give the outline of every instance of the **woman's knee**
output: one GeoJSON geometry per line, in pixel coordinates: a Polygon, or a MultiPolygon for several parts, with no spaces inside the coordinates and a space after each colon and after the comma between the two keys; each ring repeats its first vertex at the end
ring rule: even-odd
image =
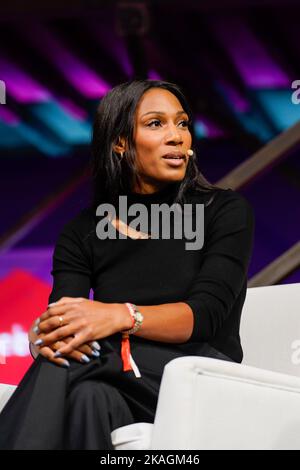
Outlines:
{"type": "Polygon", "coordinates": [[[72,389],[70,393],[70,399],[75,401],[81,400],[87,402],[97,397],[102,397],[105,395],[104,384],[100,382],[88,381],[82,381],[75,385],[72,389]]]}
{"type": "Polygon", "coordinates": [[[69,395],[69,405],[76,408],[80,407],[84,409],[88,408],[97,404],[96,410],[100,413],[104,412],[108,414],[112,428],[113,429],[120,426],[133,423],[134,421],[131,411],[126,401],[119,391],[115,387],[100,381],[82,381],[74,386],[69,395]]]}

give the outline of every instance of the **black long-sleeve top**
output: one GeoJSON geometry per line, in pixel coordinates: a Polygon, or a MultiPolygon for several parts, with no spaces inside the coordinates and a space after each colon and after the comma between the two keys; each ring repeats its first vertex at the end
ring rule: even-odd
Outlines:
{"type": "MultiPolygon", "coordinates": [[[[194,321],[192,334],[187,341],[176,345],[183,353],[197,355],[197,347],[205,342],[237,362],[241,362],[243,355],[239,334],[240,319],[247,288],[247,271],[252,251],[254,223],[253,209],[244,197],[231,189],[222,190],[218,189],[205,193],[190,192],[188,202],[204,204],[204,243],[202,249],[186,250],[186,239],[144,239],[122,238],[100,240],[97,236],[96,226],[100,219],[90,207],[85,208],[74,218],[65,224],[56,244],[53,256],[53,288],[48,301],[53,302],[64,296],[88,298],[92,287],[95,300],[111,303],[131,302],[137,305],[154,305],[177,302],[185,302],[192,308],[194,321]]],[[[177,185],[171,184],[154,194],[127,193],[127,204],[141,202],[150,209],[152,204],[166,203],[172,205],[177,185]]],[[[134,341],[151,341],[132,335],[134,341]]],[[[133,219],[128,216],[128,223],[133,219]]]]}

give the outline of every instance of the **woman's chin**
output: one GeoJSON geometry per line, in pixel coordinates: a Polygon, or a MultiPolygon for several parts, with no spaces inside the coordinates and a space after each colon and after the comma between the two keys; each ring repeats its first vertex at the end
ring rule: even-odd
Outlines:
{"type": "Polygon", "coordinates": [[[170,182],[181,181],[184,179],[185,175],[185,171],[169,171],[165,173],[164,174],[164,180],[170,182]]]}

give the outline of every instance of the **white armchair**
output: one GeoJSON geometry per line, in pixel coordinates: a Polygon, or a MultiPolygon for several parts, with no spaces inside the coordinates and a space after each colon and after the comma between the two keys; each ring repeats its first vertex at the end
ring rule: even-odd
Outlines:
{"type": "MultiPolygon", "coordinates": [[[[190,450],[215,449],[300,449],[300,284],[283,285],[252,288],[248,288],[242,316],[241,331],[241,339],[244,351],[244,360],[242,365],[203,357],[191,356],[174,359],[166,365],[162,379],[154,424],[144,423],[137,423],[121,427],[112,432],[112,441],[116,450],[143,450],[182,449],[190,450]]],[[[13,391],[15,387],[0,384],[0,411],[13,391]]]]}
{"type": "Polygon", "coordinates": [[[241,340],[244,352],[243,365],[207,358],[193,356],[178,358],[169,362],[165,367],[161,385],[154,424],[140,423],[122,427],[113,431],[112,438],[116,449],[192,449],[300,449],[300,283],[275,286],[248,288],[242,314],[241,331],[241,340]]]}
{"type": "Polygon", "coordinates": [[[151,449],[237,450],[256,449],[300,449],[300,378],[210,358],[192,357],[182,357],[168,363],[165,368],[156,416],[152,434],[151,449]]]}

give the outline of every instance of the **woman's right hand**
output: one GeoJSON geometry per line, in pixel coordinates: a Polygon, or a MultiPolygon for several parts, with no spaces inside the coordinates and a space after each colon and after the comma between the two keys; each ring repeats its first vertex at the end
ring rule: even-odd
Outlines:
{"type": "MultiPolygon", "coordinates": [[[[31,343],[31,347],[36,354],[40,354],[52,362],[60,366],[67,367],[71,366],[66,357],[76,360],[81,363],[86,363],[90,362],[89,356],[94,357],[99,357],[100,353],[99,354],[100,347],[97,342],[90,343],[82,346],[68,355],[65,355],[64,358],[54,357],[55,352],[66,344],[70,342],[73,338],[72,336],[65,338],[50,345],[44,346],[37,346],[33,344],[37,340],[37,335],[34,329],[37,325],[36,320],[31,326],[28,334],[28,338],[31,343]]],[[[40,338],[44,334],[39,333],[40,338]]]]}

